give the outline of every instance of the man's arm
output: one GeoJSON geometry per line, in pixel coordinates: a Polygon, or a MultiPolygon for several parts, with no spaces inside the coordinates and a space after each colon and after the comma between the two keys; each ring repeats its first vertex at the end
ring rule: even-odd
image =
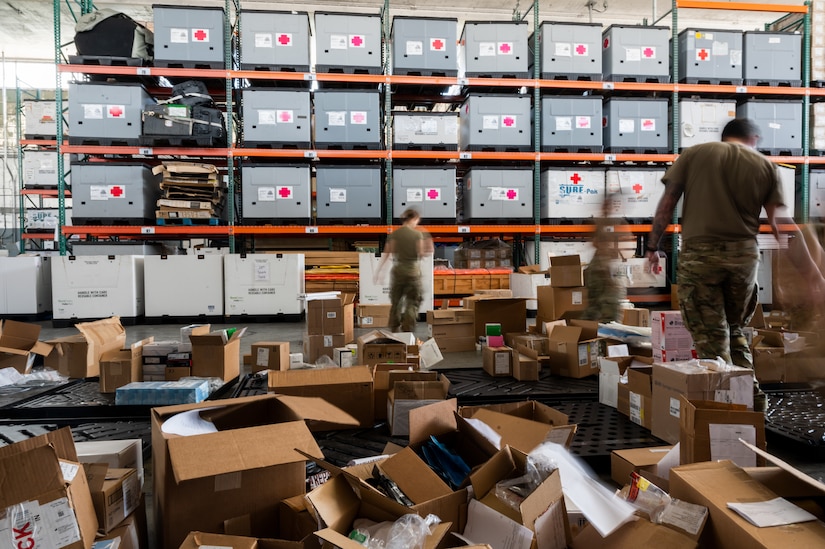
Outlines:
{"type": "Polygon", "coordinates": [[[376,269],[374,275],[374,279],[373,281],[376,285],[381,278],[381,274],[384,269],[386,264],[391,256],[393,252],[394,246],[393,241],[390,237],[386,243],[378,265],[376,269]]]}
{"type": "Polygon", "coordinates": [[[684,190],[684,185],[674,181],[666,185],[663,195],[657,207],[654,217],[652,227],[647,245],[649,252],[655,251],[650,248],[658,248],[661,239],[667,226],[672,222],[674,210],[684,190]]]}

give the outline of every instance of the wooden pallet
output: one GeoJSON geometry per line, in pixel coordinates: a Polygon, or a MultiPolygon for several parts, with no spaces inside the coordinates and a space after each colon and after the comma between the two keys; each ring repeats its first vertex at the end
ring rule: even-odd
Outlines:
{"type": "Polygon", "coordinates": [[[507,269],[495,269],[489,270],[479,269],[471,270],[440,270],[434,271],[433,287],[435,296],[445,295],[472,294],[479,290],[510,289],[510,275],[511,271],[507,269]]]}

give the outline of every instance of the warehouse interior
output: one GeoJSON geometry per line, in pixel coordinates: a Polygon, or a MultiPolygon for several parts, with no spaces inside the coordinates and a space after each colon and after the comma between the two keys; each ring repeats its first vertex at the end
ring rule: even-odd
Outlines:
{"type": "Polygon", "coordinates": [[[555,548],[825,546],[825,394],[822,389],[823,315],[794,255],[803,246],[824,274],[822,218],[825,214],[825,1],[566,0],[555,2],[364,0],[316,1],[187,0],[181,4],[100,0],[29,0],[0,3],[0,44],[3,120],[0,191],[0,479],[0,546],[84,549],[555,548]],[[683,247],[681,202],[658,244],[650,239],[665,172],[687,148],[721,140],[723,126],[735,118],[751,118],[761,129],[756,150],[772,162],[787,210],[775,236],[765,209],[759,217],[756,313],[743,331],[752,360],[748,368],[700,356],[677,292],[683,247]],[[420,215],[421,246],[404,265],[415,271],[411,331],[395,313],[402,261],[397,249],[410,209],[420,215]],[[594,276],[605,254],[609,293],[594,276]]]}

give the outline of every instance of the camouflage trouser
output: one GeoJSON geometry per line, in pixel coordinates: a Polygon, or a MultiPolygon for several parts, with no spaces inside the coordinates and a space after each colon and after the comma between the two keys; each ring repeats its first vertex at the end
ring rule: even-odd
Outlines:
{"type": "Polygon", "coordinates": [[[678,272],[678,296],[684,321],[693,338],[697,353],[700,358],[713,358],[720,356],[728,362],[753,369],[753,359],[742,329],[750,322],[756,307],[758,298],[756,276],[759,259],[758,246],[755,240],[745,241],[685,244],[679,257],[678,272]]]}
{"type": "Polygon", "coordinates": [[[390,293],[391,307],[389,319],[391,329],[396,330],[400,327],[401,331],[410,332],[414,331],[418,313],[423,297],[420,273],[417,264],[414,269],[407,269],[395,267],[391,270],[390,293]]]}
{"type": "Polygon", "coordinates": [[[587,307],[583,315],[583,319],[603,322],[620,321],[619,301],[625,298],[626,294],[625,286],[614,278],[609,261],[594,259],[584,271],[584,279],[587,290],[587,307]]]}

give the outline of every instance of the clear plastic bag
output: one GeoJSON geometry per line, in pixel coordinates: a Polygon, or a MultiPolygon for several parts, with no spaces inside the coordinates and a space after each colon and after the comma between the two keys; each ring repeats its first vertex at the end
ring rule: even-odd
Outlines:
{"type": "Polygon", "coordinates": [[[348,536],[369,549],[421,549],[426,539],[431,533],[431,528],[441,522],[437,516],[431,514],[424,518],[416,514],[405,514],[393,523],[386,522],[376,523],[361,519],[355,521],[353,530],[348,536]]]}
{"type": "Polygon", "coordinates": [[[555,462],[547,452],[542,451],[542,444],[527,455],[524,475],[496,483],[495,492],[498,499],[513,509],[518,511],[522,501],[528,496],[558,468],[555,462]]]}

